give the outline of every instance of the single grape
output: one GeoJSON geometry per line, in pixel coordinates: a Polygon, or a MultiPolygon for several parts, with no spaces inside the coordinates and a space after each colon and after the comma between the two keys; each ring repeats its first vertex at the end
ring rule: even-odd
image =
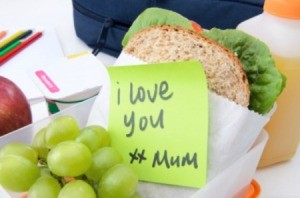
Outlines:
{"type": "Polygon", "coordinates": [[[87,171],[90,166],[92,162],[92,155],[89,149],[84,144],[73,141],[66,141],[61,143],[56,146],[48,153],[47,162],[50,170],[55,174],[59,176],[68,177],[75,177],[83,174],[87,171]]]}
{"type": "Polygon", "coordinates": [[[96,194],[94,190],[89,184],[82,180],[75,180],[68,183],[63,187],[58,196],[58,198],[96,198],[96,194]]]}
{"type": "Polygon", "coordinates": [[[45,142],[47,146],[47,147],[51,148],[58,144],[58,143],[69,140],[74,140],[77,136],[79,133],[79,126],[77,122],[73,117],[65,115],[66,116],[61,116],[56,118],[50,122],[46,129],[45,136],[45,142]]]}
{"type": "Polygon", "coordinates": [[[138,177],[136,173],[134,172],[130,166],[123,164],[118,164],[106,171],[104,175],[102,177],[99,183],[98,190],[98,195],[99,197],[112,198],[126,198],[130,197],[134,195],[137,187],[138,181],[138,177]]]}
{"type": "Polygon", "coordinates": [[[30,188],[27,195],[28,198],[42,198],[40,197],[47,198],[57,198],[59,193],[61,189],[61,187],[58,181],[52,177],[48,175],[44,175],[37,179],[37,180],[30,188]]]}
{"type": "Polygon", "coordinates": [[[23,157],[29,160],[33,163],[36,164],[38,160],[38,153],[30,146],[26,144],[18,142],[7,143],[4,147],[1,148],[0,154],[0,158],[10,155],[14,155],[23,157]]]}
{"type": "Polygon", "coordinates": [[[78,142],[85,144],[91,151],[92,152],[96,151],[96,150],[102,146],[102,140],[101,138],[95,130],[89,127],[86,127],[82,129],[81,128],[80,132],[75,141],[78,142]]]}
{"type": "Polygon", "coordinates": [[[38,152],[38,156],[43,159],[46,159],[48,154],[49,150],[46,145],[45,140],[45,136],[46,128],[47,127],[43,128],[36,134],[35,135],[32,142],[32,147],[38,152]]]}
{"type": "Polygon", "coordinates": [[[92,163],[90,167],[86,173],[84,174],[88,177],[87,178],[95,182],[98,182],[101,178],[104,173],[110,168],[117,164],[122,163],[122,157],[119,153],[118,151],[111,147],[105,147],[99,149],[95,152],[93,154],[92,159],[92,163]]]}
{"type": "Polygon", "coordinates": [[[28,190],[33,183],[37,180],[40,175],[40,171],[38,167],[37,166],[27,159],[19,156],[13,155],[7,155],[9,156],[5,156],[0,159],[0,184],[6,189],[15,192],[23,192],[28,190]]]}
{"type": "Polygon", "coordinates": [[[99,138],[100,138],[102,143],[100,147],[106,147],[110,145],[110,136],[106,129],[104,127],[97,125],[91,125],[86,128],[92,129],[97,135],[98,133],[99,138]]]}

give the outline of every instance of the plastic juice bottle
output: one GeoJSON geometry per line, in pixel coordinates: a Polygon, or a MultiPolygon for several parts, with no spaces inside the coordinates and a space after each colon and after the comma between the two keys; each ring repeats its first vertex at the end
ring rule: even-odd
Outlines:
{"type": "Polygon", "coordinates": [[[266,146],[259,164],[260,167],[266,166],[291,159],[296,152],[299,144],[300,136],[300,0],[265,0],[264,8],[264,12],[257,16],[247,20],[238,25],[237,29],[239,29],[261,40],[267,44],[274,58],[276,66],[287,78],[286,86],[276,103],[277,103],[277,109],[266,127],[270,137],[266,146]]]}

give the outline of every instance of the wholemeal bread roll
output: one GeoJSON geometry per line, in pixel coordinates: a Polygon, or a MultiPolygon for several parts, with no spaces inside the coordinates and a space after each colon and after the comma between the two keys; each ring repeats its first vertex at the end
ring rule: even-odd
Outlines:
{"type": "Polygon", "coordinates": [[[241,105],[246,107],[249,103],[250,94],[248,81],[242,65],[238,59],[231,51],[212,40],[200,34],[186,28],[165,25],[161,26],[152,26],[141,31],[132,37],[124,48],[124,52],[133,56],[145,62],[151,63],[174,62],[196,60],[201,62],[207,77],[208,87],[210,90],[241,105]]]}

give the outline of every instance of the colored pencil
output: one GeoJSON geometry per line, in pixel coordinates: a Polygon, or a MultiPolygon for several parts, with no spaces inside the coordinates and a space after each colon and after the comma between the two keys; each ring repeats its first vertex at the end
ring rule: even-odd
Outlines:
{"type": "Polygon", "coordinates": [[[3,50],[10,45],[16,41],[21,40],[19,39],[23,39],[29,36],[32,32],[32,30],[27,30],[20,34],[18,34],[15,36],[14,36],[6,41],[7,40],[4,40],[2,45],[0,47],[0,51],[3,50]]]}
{"type": "Polygon", "coordinates": [[[0,31],[0,41],[4,36],[5,38],[5,36],[7,32],[5,31],[0,31]]]}
{"type": "Polygon", "coordinates": [[[14,48],[10,51],[1,57],[0,58],[0,65],[4,64],[7,61],[16,55],[27,47],[35,41],[42,36],[42,32],[38,32],[36,33],[24,41],[21,42],[21,44],[14,48]]]}
{"type": "Polygon", "coordinates": [[[17,46],[21,44],[21,41],[19,40],[17,41],[16,41],[10,45],[6,47],[6,48],[1,51],[0,52],[0,57],[4,55],[10,51],[17,46]]]}
{"type": "Polygon", "coordinates": [[[0,49],[4,46],[11,42],[13,40],[18,37],[24,33],[25,33],[25,30],[21,30],[13,34],[1,42],[0,43],[0,49]]]}

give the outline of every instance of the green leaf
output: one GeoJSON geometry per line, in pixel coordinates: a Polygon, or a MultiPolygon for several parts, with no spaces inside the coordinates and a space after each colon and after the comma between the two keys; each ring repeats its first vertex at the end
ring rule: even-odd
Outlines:
{"type": "Polygon", "coordinates": [[[250,93],[251,91],[249,109],[261,114],[265,114],[269,112],[272,108],[279,95],[280,95],[285,86],[286,80],[285,76],[279,72],[275,66],[275,63],[269,50],[266,44],[259,40],[241,31],[233,29],[222,30],[214,28],[209,31],[202,33],[205,35],[216,41],[230,50],[237,55],[241,62],[247,75],[250,87],[250,93]]]}

